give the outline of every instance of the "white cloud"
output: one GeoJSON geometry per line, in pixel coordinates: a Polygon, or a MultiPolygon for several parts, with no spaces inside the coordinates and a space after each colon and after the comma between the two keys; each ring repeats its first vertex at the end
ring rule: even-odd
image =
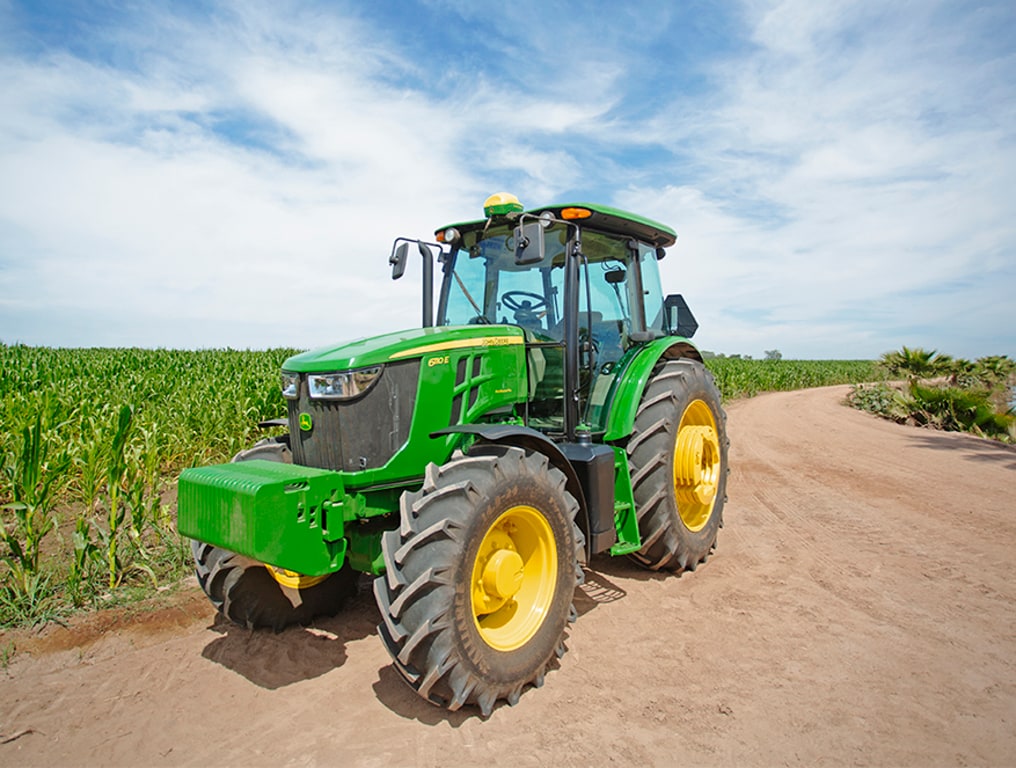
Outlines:
{"type": "Polygon", "coordinates": [[[1009,109],[1013,94],[1011,81],[999,82],[1004,63],[987,57],[973,68],[963,61],[986,29],[963,17],[933,26],[921,13],[883,17],[874,5],[859,4],[832,11],[824,4],[785,2],[755,10],[757,50],[724,63],[717,69],[717,92],[710,107],[693,113],[667,137],[662,120],[654,126],[658,137],[699,160],[693,183],[680,187],[631,189],[621,200],[676,224],[681,236],[675,265],[663,272],[700,297],[692,301],[713,344],[728,351],[758,352],[776,346],[797,356],[869,356],[914,340],[959,354],[1014,353],[1016,311],[1007,296],[1016,291],[1016,270],[1011,262],[1016,226],[1006,210],[1016,163],[1009,109]],[[999,111],[967,91],[974,86],[994,99],[1006,94],[999,111]]]}
{"type": "MultiPolygon", "coordinates": [[[[395,234],[423,235],[454,212],[477,207],[470,179],[458,172],[449,152],[456,138],[437,106],[384,89],[349,70],[320,71],[313,56],[304,61],[278,50],[249,51],[251,41],[217,37],[218,54],[167,74],[165,61],[159,61],[154,73],[123,73],[59,55],[30,65],[9,59],[3,63],[6,115],[0,157],[0,235],[5,243],[0,310],[8,319],[2,338],[48,344],[305,345],[418,323],[419,289],[408,279],[392,285],[384,258],[395,234]],[[281,155],[235,144],[187,120],[189,111],[208,114],[240,107],[275,123],[294,137],[281,155]],[[265,338],[243,332],[242,319],[272,306],[278,329],[265,338]],[[95,331],[80,319],[103,312],[110,323],[97,338],[83,335],[95,331]],[[200,318],[204,333],[173,335],[170,325],[200,318]]],[[[187,48],[211,47],[201,30],[187,29],[187,48]]],[[[338,42],[318,29],[321,45],[338,42]]]]}
{"type": "Polygon", "coordinates": [[[233,4],[200,21],[177,11],[146,12],[146,24],[108,28],[95,47],[116,50],[129,67],[83,59],[58,48],[26,56],[7,44],[0,68],[0,339],[43,344],[307,346],[418,323],[418,264],[402,282],[390,282],[385,259],[394,235],[424,236],[446,221],[477,216],[485,194],[506,188],[535,205],[566,195],[620,205],[676,226],[680,244],[663,264],[664,279],[689,296],[706,348],[757,354],[770,347],[797,356],[872,356],[902,343],[938,346],[958,356],[1016,351],[1012,254],[1016,239],[1008,198],[1016,166],[1012,126],[1016,124],[1012,47],[991,42],[1005,5],[975,9],[948,4],[815,3],[795,1],[744,5],[747,45],[734,45],[701,64],[711,87],[688,92],[669,58],[633,57],[633,50],[673,20],[644,14],[637,29],[563,14],[557,5],[491,22],[468,5],[445,1],[448,34],[427,57],[418,56],[411,20],[392,26],[313,5],[233,4]],[[650,79],[661,87],[632,113],[631,92],[650,79]],[[487,54],[498,64],[478,70],[473,63],[487,54]]]}

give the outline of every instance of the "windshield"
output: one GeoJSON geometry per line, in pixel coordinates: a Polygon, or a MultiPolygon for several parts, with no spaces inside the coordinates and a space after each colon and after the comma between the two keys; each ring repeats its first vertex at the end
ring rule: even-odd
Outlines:
{"type": "MultiPolygon", "coordinates": [[[[567,226],[555,224],[545,230],[546,253],[542,262],[518,266],[515,261],[515,245],[512,226],[504,224],[464,232],[458,248],[446,257],[445,278],[438,325],[487,324],[493,323],[518,325],[539,335],[559,340],[563,337],[564,264],[567,241],[567,226]]],[[[642,300],[630,275],[632,253],[628,239],[593,231],[583,231],[582,251],[586,258],[580,272],[579,303],[580,325],[608,323],[621,349],[627,346],[627,335],[631,332],[632,304],[642,300]]],[[[640,243],[640,255],[649,286],[658,286],[652,249],[640,243]]],[[[655,307],[660,303],[654,294],[648,303],[655,307]]],[[[655,308],[648,322],[659,322],[655,308]]]]}
{"type": "Polygon", "coordinates": [[[536,264],[516,265],[513,229],[505,224],[464,233],[460,247],[448,257],[450,272],[446,273],[442,316],[438,322],[444,325],[496,323],[514,324],[542,335],[555,336],[561,323],[563,294],[566,233],[565,227],[553,226],[546,231],[546,254],[544,260],[536,264]]]}

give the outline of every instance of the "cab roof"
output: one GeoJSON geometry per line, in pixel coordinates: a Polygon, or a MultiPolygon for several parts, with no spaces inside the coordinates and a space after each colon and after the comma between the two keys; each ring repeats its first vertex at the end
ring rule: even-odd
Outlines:
{"type": "MultiPolygon", "coordinates": [[[[588,203],[568,203],[537,207],[523,212],[535,216],[549,211],[556,219],[566,219],[585,228],[633,238],[650,244],[656,247],[668,247],[673,245],[677,238],[676,232],[668,226],[648,218],[622,210],[598,204],[588,203]]],[[[486,224],[484,219],[452,224],[439,228],[435,233],[441,233],[450,227],[461,229],[469,229],[486,224]]]]}

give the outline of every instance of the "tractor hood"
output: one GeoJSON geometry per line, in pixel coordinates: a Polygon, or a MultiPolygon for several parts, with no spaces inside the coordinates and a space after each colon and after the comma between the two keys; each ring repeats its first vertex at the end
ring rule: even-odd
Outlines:
{"type": "Polygon", "coordinates": [[[524,345],[524,333],[520,327],[508,325],[470,325],[420,328],[366,338],[339,345],[319,348],[288,358],[283,365],[283,370],[295,373],[314,373],[350,370],[429,356],[446,355],[453,350],[524,345]]]}

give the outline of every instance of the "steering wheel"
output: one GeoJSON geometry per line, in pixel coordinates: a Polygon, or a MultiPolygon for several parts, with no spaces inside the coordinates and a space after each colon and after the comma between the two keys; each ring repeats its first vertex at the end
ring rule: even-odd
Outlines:
{"type": "Polygon", "coordinates": [[[535,311],[546,307],[546,300],[538,294],[530,292],[518,290],[504,292],[501,298],[502,303],[509,309],[516,311],[524,310],[535,311]],[[531,299],[535,302],[523,307],[520,299],[531,299]]]}

